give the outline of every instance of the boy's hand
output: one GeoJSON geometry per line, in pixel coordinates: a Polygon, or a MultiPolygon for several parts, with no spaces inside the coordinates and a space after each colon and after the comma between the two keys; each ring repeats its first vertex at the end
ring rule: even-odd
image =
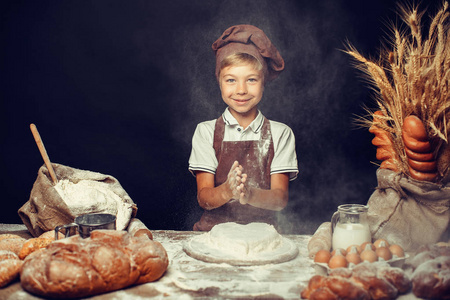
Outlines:
{"type": "Polygon", "coordinates": [[[241,179],[241,181],[240,185],[237,186],[237,190],[239,193],[239,199],[240,203],[244,205],[248,203],[250,196],[249,190],[247,189],[246,182],[247,178],[247,174],[242,174],[241,179]]]}
{"type": "Polygon", "coordinates": [[[238,188],[241,184],[243,167],[241,165],[240,166],[238,161],[235,161],[232,166],[228,174],[227,179],[227,183],[232,195],[232,199],[240,199],[240,192],[238,188]]]}

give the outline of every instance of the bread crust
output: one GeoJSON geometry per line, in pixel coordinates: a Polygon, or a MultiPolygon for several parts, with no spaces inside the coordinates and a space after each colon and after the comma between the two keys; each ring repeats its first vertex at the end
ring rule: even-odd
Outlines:
{"type": "Polygon", "coordinates": [[[414,270],[411,277],[412,283],[412,289],[415,296],[420,298],[435,299],[450,299],[450,246],[446,242],[442,245],[438,244],[424,245],[419,248],[417,252],[410,262],[410,265],[414,270]]]}
{"type": "Polygon", "coordinates": [[[364,262],[356,266],[352,269],[344,268],[340,268],[331,270],[328,276],[324,276],[316,275],[311,278],[306,288],[301,293],[302,298],[309,299],[396,299],[398,295],[406,293],[411,290],[411,281],[402,269],[389,266],[386,262],[380,262],[372,263],[364,262]]]}
{"type": "Polygon", "coordinates": [[[11,259],[5,259],[0,261],[0,288],[2,288],[19,278],[20,271],[23,264],[23,261],[18,259],[13,258],[11,259]]]}
{"type": "Polygon", "coordinates": [[[132,285],[144,283],[159,279],[167,269],[168,263],[167,253],[161,244],[146,237],[134,237],[125,231],[105,230],[97,230],[92,232],[90,238],[84,239],[78,236],[55,241],[45,249],[35,252],[25,259],[21,274],[21,285],[28,292],[41,296],[55,298],[77,298],[95,295],[124,288],[132,285]]]}

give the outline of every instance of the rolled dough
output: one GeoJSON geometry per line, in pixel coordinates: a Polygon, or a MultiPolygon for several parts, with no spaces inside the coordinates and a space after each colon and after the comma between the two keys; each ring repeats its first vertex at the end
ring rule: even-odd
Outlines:
{"type": "Polygon", "coordinates": [[[272,263],[281,263],[295,258],[298,254],[298,247],[290,240],[280,235],[273,226],[265,223],[252,223],[245,225],[238,224],[233,222],[229,222],[216,225],[209,232],[196,236],[184,244],[183,248],[187,254],[197,259],[208,262],[217,263],[228,263],[234,265],[258,265],[272,263]]]}

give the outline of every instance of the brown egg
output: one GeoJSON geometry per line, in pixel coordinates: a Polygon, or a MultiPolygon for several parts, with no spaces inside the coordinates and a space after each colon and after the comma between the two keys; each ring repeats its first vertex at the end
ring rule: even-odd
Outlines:
{"type": "Polygon", "coordinates": [[[398,257],[404,257],[405,255],[403,248],[401,246],[394,244],[389,247],[390,252],[391,250],[392,255],[394,255],[398,257]]]}
{"type": "Polygon", "coordinates": [[[352,263],[356,265],[360,263],[361,263],[361,259],[359,254],[354,252],[349,252],[346,256],[346,261],[347,259],[348,263],[352,263]]]}
{"type": "Polygon", "coordinates": [[[378,257],[384,259],[386,261],[390,260],[392,258],[392,254],[388,247],[378,247],[375,251],[378,257]]]}
{"type": "Polygon", "coordinates": [[[344,256],[347,254],[346,250],[342,248],[336,248],[338,249],[334,249],[331,253],[332,257],[333,256],[337,254],[340,254],[344,256]]]}
{"type": "Polygon", "coordinates": [[[348,262],[344,256],[339,254],[332,256],[328,263],[328,266],[332,269],[343,267],[345,267],[344,268],[348,266],[348,262]]]}
{"type": "Polygon", "coordinates": [[[368,249],[361,251],[360,257],[362,261],[374,262],[378,260],[378,257],[375,251],[368,249]]]}
{"type": "Polygon", "coordinates": [[[361,252],[361,246],[359,245],[352,245],[350,246],[346,249],[347,254],[348,253],[352,252],[351,251],[351,250],[356,249],[356,252],[359,253],[361,252]]]}
{"type": "Polygon", "coordinates": [[[331,255],[330,251],[326,250],[319,250],[316,254],[314,258],[314,262],[321,263],[328,263],[331,257],[331,255]]]}
{"type": "Polygon", "coordinates": [[[374,243],[368,242],[364,242],[366,243],[361,244],[361,252],[367,249],[370,249],[374,251],[376,250],[376,247],[372,244],[374,243]],[[368,244],[370,248],[367,247],[368,244]]]}
{"type": "Polygon", "coordinates": [[[382,247],[386,247],[389,248],[390,244],[384,239],[379,239],[377,240],[373,243],[376,248],[382,247]]]}

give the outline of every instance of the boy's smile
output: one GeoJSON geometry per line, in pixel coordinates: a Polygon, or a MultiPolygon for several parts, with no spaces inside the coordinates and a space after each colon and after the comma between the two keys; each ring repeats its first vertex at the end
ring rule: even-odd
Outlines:
{"type": "MultiPolygon", "coordinates": [[[[228,106],[232,115],[239,121],[245,119],[250,119],[250,122],[257,116],[257,106],[262,97],[264,89],[264,80],[262,71],[254,69],[254,67],[249,64],[244,64],[242,65],[233,65],[222,69],[220,73],[219,81],[222,98],[228,106]]],[[[242,124],[240,125],[246,127],[242,124]]]]}

